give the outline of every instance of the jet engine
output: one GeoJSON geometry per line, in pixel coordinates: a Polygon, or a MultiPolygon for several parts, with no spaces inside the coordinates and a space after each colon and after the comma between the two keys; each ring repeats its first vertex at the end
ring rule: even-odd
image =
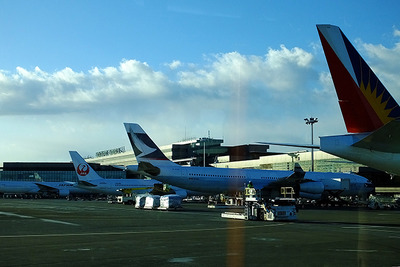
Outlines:
{"type": "Polygon", "coordinates": [[[299,195],[301,197],[309,199],[315,199],[313,200],[320,199],[321,199],[322,193],[324,192],[325,188],[323,183],[321,182],[306,182],[300,184],[299,195]]]}
{"type": "Polygon", "coordinates": [[[69,189],[59,189],[59,193],[58,191],[59,197],[65,198],[63,197],[68,197],[70,192],[69,193],[69,189]]]}

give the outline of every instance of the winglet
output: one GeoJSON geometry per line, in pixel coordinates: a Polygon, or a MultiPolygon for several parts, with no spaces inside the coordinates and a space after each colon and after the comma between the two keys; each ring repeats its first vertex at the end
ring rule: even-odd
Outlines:
{"type": "Polygon", "coordinates": [[[325,54],[335,87],[346,126],[349,133],[355,133],[370,132],[376,130],[392,120],[400,117],[400,107],[357,51],[340,29],[339,27],[331,25],[316,25],[325,54]]]}

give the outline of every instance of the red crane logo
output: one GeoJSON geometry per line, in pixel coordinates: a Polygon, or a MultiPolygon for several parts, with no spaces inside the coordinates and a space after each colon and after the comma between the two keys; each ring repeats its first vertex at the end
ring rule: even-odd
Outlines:
{"type": "Polygon", "coordinates": [[[78,175],[83,176],[85,176],[89,174],[89,168],[88,164],[79,164],[77,168],[77,171],[78,175]]]}

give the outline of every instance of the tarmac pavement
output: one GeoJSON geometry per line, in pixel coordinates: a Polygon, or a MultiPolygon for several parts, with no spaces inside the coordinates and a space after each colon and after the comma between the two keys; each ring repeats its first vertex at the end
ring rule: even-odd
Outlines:
{"type": "Polygon", "coordinates": [[[69,266],[86,264],[84,266],[126,265],[131,266],[228,266],[400,266],[400,210],[368,210],[364,208],[347,208],[303,209],[299,211],[297,222],[275,222],[245,221],[222,218],[220,214],[227,210],[207,209],[206,203],[184,203],[182,211],[137,210],[132,206],[117,204],[110,204],[105,201],[75,201],[40,199],[0,199],[0,266],[69,266]]]}

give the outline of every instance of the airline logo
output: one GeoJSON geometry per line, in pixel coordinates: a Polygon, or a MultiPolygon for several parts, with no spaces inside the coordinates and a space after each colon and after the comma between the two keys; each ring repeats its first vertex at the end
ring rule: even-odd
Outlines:
{"type": "Polygon", "coordinates": [[[137,159],[158,160],[164,160],[168,161],[168,159],[151,139],[143,130],[139,125],[133,124],[125,123],[125,125],[129,139],[137,159]]]}
{"type": "Polygon", "coordinates": [[[88,164],[79,164],[77,168],[77,171],[78,175],[83,176],[85,176],[89,174],[89,168],[88,164]]]}
{"type": "Polygon", "coordinates": [[[366,100],[370,105],[375,112],[378,118],[378,121],[383,125],[400,116],[400,108],[396,102],[375,74],[361,56],[357,52],[343,34],[343,38],[346,44],[352,64],[359,88],[366,100]]]}

